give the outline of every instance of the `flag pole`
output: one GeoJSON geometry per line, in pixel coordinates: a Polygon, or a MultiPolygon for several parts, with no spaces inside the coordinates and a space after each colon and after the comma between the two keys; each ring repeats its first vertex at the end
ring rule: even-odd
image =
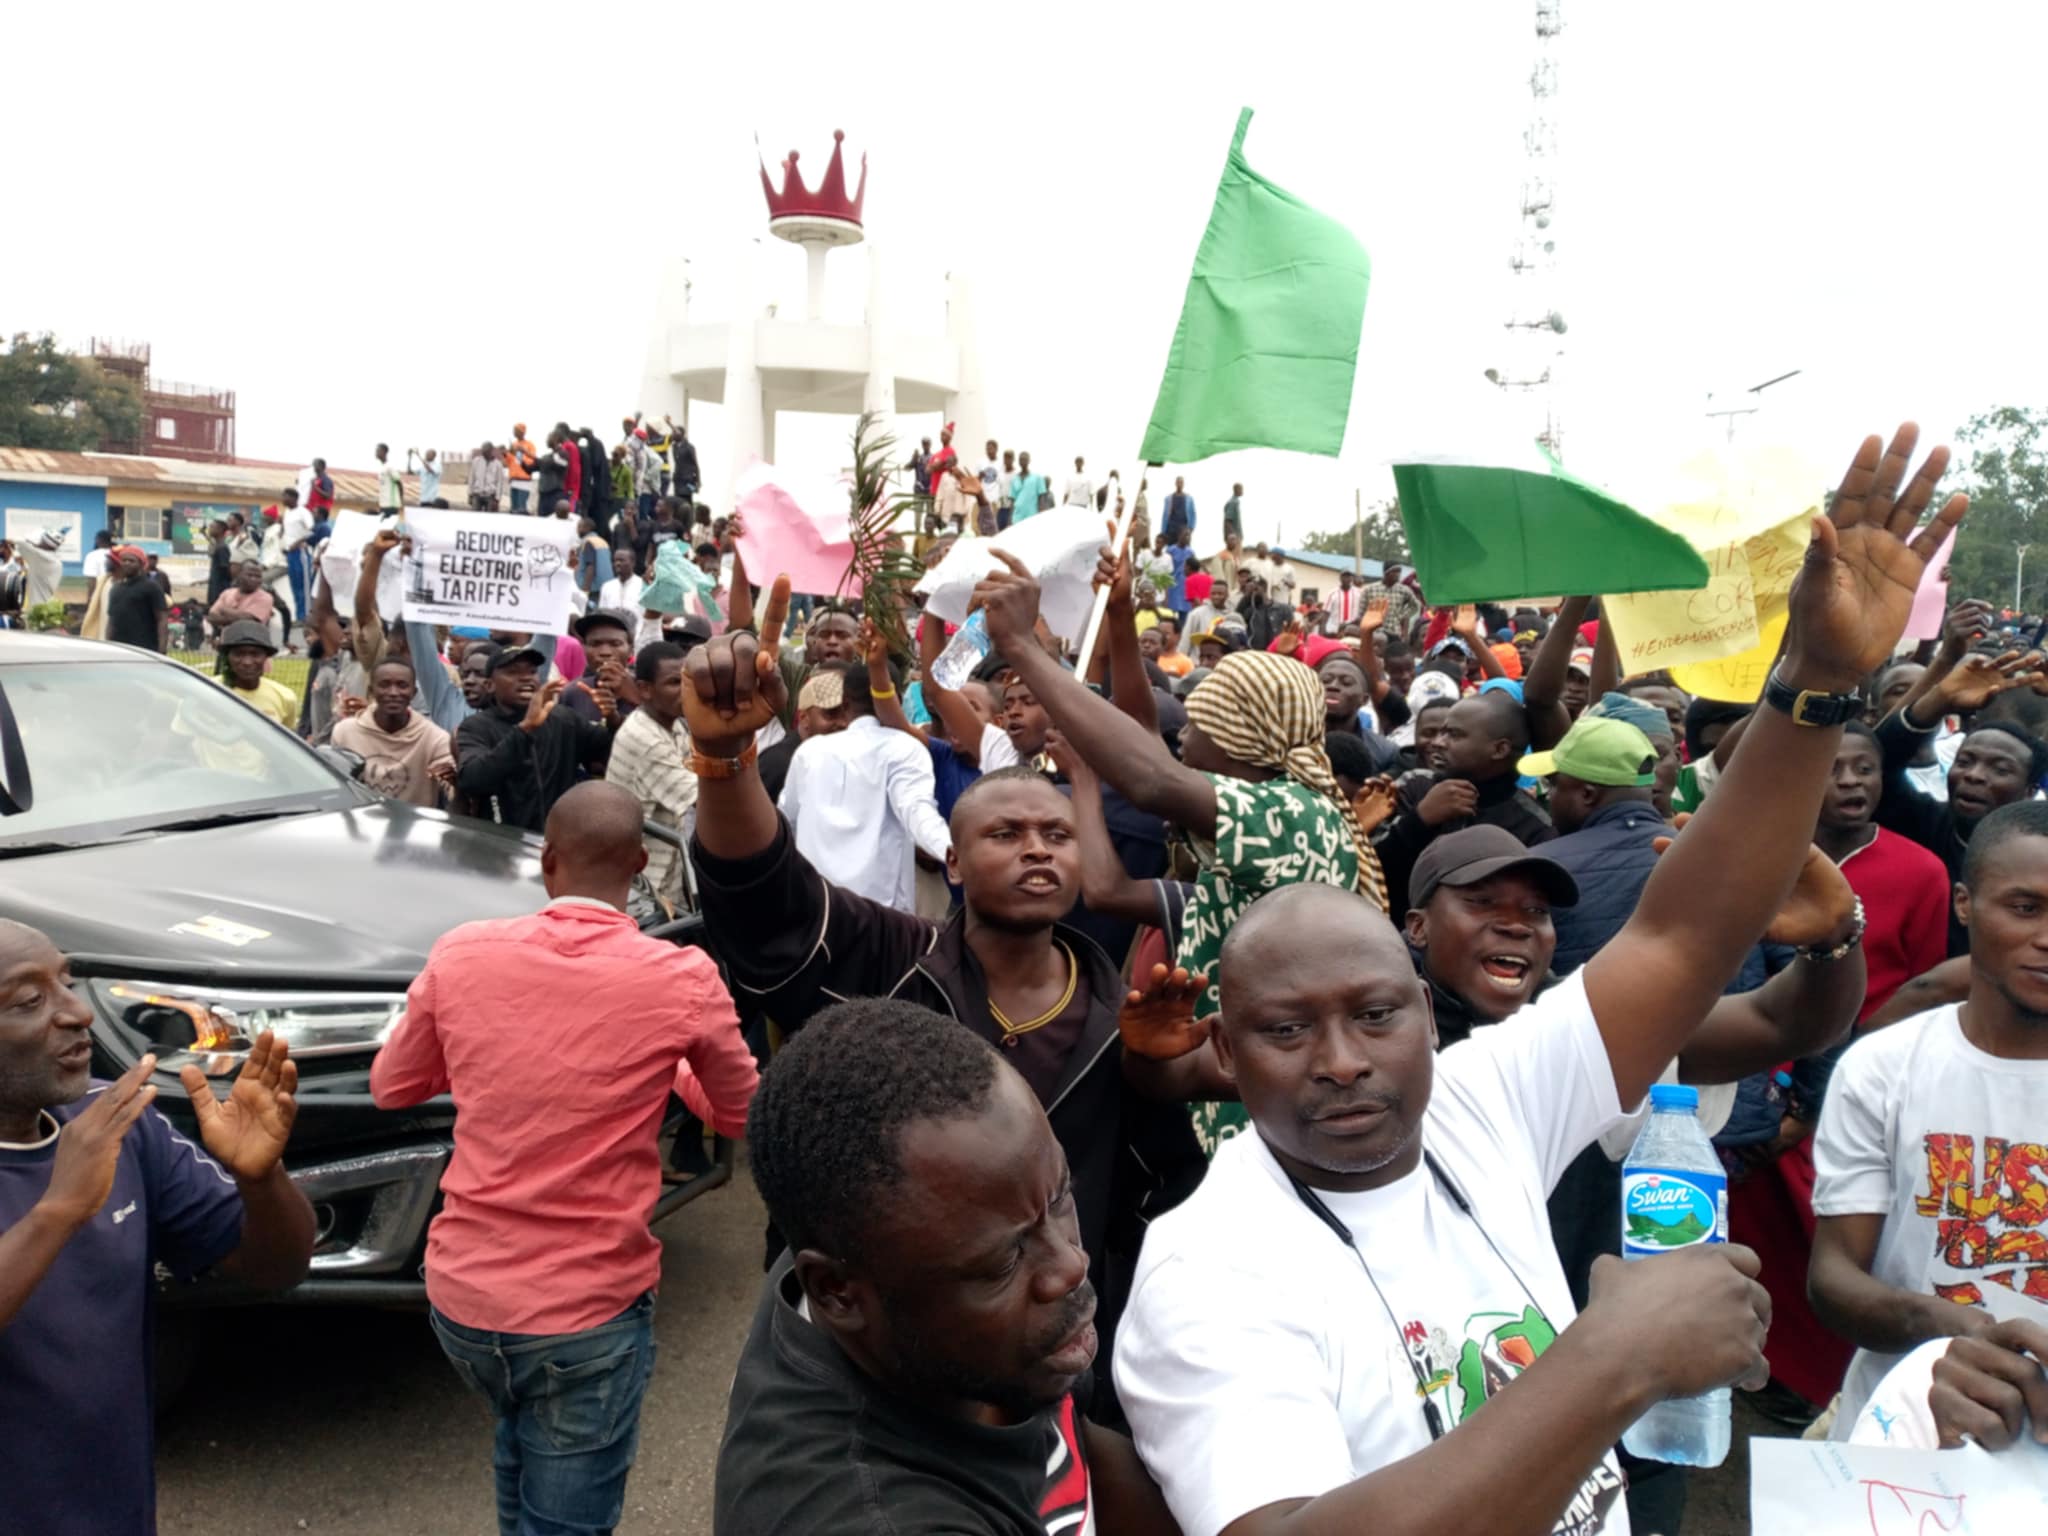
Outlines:
{"type": "Polygon", "coordinates": [[[1360,488],[1354,487],[1354,584],[1362,582],[1362,504],[1360,488]]]}
{"type": "MultiPolygon", "coordinates": [[[[1093,604],[1077,657],[1076,676],[1086,681],[1109,598],[1109,586],[1104,584],[1095,591],[1093,604]]],[[[1117,520],[1110,547],[1115,557],[1121,558],[1129,539],[1136,513],[1137,493],[1133,492],[1125,499],[1124,508],[1117,520]]],[[[1145,469],[1162,465],[1141,466],[1141,483],[1145,477],[1145,469]]]]}

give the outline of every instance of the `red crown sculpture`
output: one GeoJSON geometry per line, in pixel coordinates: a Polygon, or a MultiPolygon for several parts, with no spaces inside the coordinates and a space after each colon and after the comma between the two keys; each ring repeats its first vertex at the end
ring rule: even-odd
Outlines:
{"type": "Polygon", "coordinates": [[[815,192],[807,188],[797,171],[798,153],[793,149],[782,163],[784,184],[779,192],[770,180],[765,164],[761,166],[761,179],[769,208],[771,232],[784,233],[802,240],[802,229],[812,229],[814,238],[826,232],[817,226],[839,226],[841,240],[859,238],[866,181],[866,155],[862,157],[860,184],[850,199],[847,194],[843,162],[843,131],[835,130],[832,157],[823,180],[815,192]]]}

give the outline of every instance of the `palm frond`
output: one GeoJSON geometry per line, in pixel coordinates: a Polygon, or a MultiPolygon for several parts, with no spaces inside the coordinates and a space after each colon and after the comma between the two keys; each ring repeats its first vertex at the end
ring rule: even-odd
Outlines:
{"type": "Polygon", "coordinates": [[[904,613],[912,590],[924,573],[923,565],[899,537],[898,523],[907,516],[911,533],[916,531],[923,497],[893,491],[890,484],[898,440],[882,429],[875,415],[863,413],[853,432],[853,481],[850,491],[849,528],[854,552],[840,590],[845,593],[857,580],[862,588],[862,612],[885,637],[892,653],[906,657],[913,652],[904,613]]]}

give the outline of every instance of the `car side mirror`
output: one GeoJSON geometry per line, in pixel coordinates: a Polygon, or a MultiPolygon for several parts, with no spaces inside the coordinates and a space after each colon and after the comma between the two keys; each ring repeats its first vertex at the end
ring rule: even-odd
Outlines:
{"type": "Polygon", "coordinates": [[[361,781],[366,765],[363,756],[351,750],[328,744],[323,744],[314,748],[317,755],[333,770],[353,780],[361,781]]]}

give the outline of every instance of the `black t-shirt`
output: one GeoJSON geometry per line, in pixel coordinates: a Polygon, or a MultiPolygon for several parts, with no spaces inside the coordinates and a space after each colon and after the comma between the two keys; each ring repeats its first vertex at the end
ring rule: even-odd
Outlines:
{"type": "Polygon", "coordinates": [[[165,592],[153,581],[145,577],[137,580],[118,580],[109,584],[105,598],[106,638],[114,642],[160,651],[158,618],[167,611],[165,592]]]}
{"type": "Polygon", "coordinates": [[[830,1338],[798,1312],[802,1297],[786,1254],[770,1272],[736,1372],[716,1474],[713,1536],[834,1536],[883,1531],[895,1536],[1076,1536],[1087,1527],[1088,1477],[1073,1396],[1017,1426],[997,1428],[933,1416],[893,1398],[850,1363],[830,1338]]]}

